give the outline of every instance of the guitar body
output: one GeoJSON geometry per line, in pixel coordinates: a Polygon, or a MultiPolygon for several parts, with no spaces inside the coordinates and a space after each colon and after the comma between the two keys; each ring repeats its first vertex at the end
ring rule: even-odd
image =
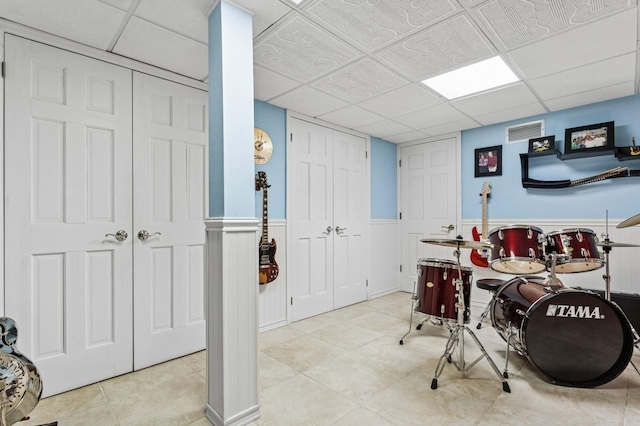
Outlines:
{"type": "Polygon", "coordinates": [[[262,285],[273,281],[277,278],[279,271],[279,267],[275,259],[275,255],[277,247],[275,239],[271,239],[271,243],[263,244],[262,240],[259,245],[259,284],[262,285]]]}
{"type": "MultiPolygon", "coordinates": [[[[485,268],[489,268],[488,255],[488,249],[475,249],[471,251],[470,258],[471,262],[476,266],[485,268]]],[[[478,232],[476,227],[474,226],[472,230],[472,233],[474,241],[481,241],[481,234],[478,232]]]]}

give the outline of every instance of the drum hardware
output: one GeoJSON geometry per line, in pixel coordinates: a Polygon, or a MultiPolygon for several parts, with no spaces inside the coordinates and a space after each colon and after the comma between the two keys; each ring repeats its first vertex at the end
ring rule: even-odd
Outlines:
{"type": "Polygon", "coordinates": [[[496,293],[502,284],[504,284],[505,280],[493,278],[487,278],[485,279],[480,279],[476,281],[476,286],[481,289],[489,291],[491,298],[484,310],[476,327],[477,329],[481,329],[483,323],[488,316],[490,312],[491,302],[494,298],[496,293]]]}
{"type": "Polygon", "coordinates": [[[454,252],[458,274],[454,279],[455,286],[457,294],[457,323],[453,326],[443,354],[439,359],[431,385],[431,389],[437,389],[438,378],[441,374],[445,365],[445,360],[455,366],[458,371],[465,372],[469,370],[478,363],[481,359],[485,358],[489,363],[502,382],[503,391],[510,393],[509,385],[479,340],[468,326],[466,326],[464,316],[467,311],[468,302],[465,301],[465,295],[463,289],[462,268],[460,262],[460,248],[494,248],[494,244],[471,241],[465,241],[460,236],[455,240],[420,240],[432,244],[453,246],[454,243],[456,248],[454,252]],[[469,364],[466,364],[464,356],[464,334],[465,330],[471,336],[482,353],[478,358],[469,364]],[[457,360],[452,359],[456,348],[460,351],[457,360]]]}
{"type": "MultiPolygon", "coordinates": [[[[416,303],[419,303],[419,298],[416,292],[416,288],[417,282],[414,281],[414,291],[412,295],[412,304],[410,314],[409,329],[402,337],[399,342],[400,346],[404,344],[404,339],[411,331],[412,326],[413,322],[413,314],[416,308],[416,303]]],[[[416,327],[416,330],[420,330],[424,324],[430,321],[435,325],[441,326],[445,323],[440,319],[435,319],[428,317],[420,322],[416,327]]],[[[421,270],[422,269],[418,268],[418,276],[421,277],[421,270]]]]}

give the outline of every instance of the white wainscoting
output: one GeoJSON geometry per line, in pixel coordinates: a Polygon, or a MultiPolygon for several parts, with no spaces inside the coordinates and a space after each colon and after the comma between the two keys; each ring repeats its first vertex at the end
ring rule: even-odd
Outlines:
{"type": "Polygon", "coordinates": [[[391,219],[389,220],[371,220],[370,232],[371,238],[370,255],[370,267],[368,295],[370,299],[382,296],[399,290],[400,286],[400,274],[399,270],[400,260],[400,233],[398,220],[391,219]]]}
{"type": "MultiPolygon", "coordinates": [[[[640,247],[614,247],[609,254],[609,274],[611,278],[611,292],[640,294],[640,247]]],[[[550,233],[564,229],[577,228],[585,228],[593,230],[601,241],[607,228],[605,220],[583,219],[570,220],[534,219],[523,219],[519,220],[489,220],[489,234],[495,228],[512,224],[521,224],[535,226],[541,229],[543,233],[550,233]]],[[[461,264],[473,267],[473,281],[471,295],[471,305],[482,309],[490,300],[490,295],[488,291],[478,289],[475,284],[478,279],[487,278],[500,278],[506,280],[513,279],[515,275],[501,274],[489,268],[480,268],[473,265],[470,261],[470,250],[466,249],[462,252],[461,264]]],[[[606,266],[599,269],[587,272],[568,274],[558,274],[557,276],[566,287],[580,287],[586,289],[605,290],[605,282],[603,277],[606,273],[606,266]]],[[[627,218],[615,218],[609,220],[608,232],[610,241],[621,243],[640,244],[640,225],[617,230],[615,226],[627,218]]],[[[462,222],[463,239],[472,240],[472,229],[475,225],[481,231],[481,222],[466,220],[462,222]]],[[[537,275],[547,276],[546,272],[537,275]]]]}
{"type": "MultiPolygon", "coordinates": [[[[279,273],[277,278],[268,284],[259,286],[259,331],[264,332],[287,324],[287,245],[286,220],[282,219],[278,220],[272,220],[270,219],[268,223],[268,236],[270,240],[275,239],[277,247],[275,255],[275,260],[279,267],[279,273]]],[[[261,235],[261,228],[256,242],[256,257],[258,254],[258,246],[261,235]]]]}

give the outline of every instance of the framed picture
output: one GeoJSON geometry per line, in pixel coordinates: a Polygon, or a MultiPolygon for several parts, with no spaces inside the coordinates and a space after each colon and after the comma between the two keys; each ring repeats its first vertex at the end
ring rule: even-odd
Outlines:
{"type": "Polygon", "coordinates": [[[529,139],[529,146],[528,151],[531,155],[531,153],[540,153],[552,150],[555,150],[555,135],[550,136],[546,136],[537,138],[529,139]]]}
{"type": "Polygon", "coordinates": [[[614,121],[607,122],[565,129],[565,145],[564,154],[565,156],[573,154],[590,152],[594,154],[603,151],[611,151],[614,147],[614,121]]]}
{"type": "Polygon", "coordinates": [[[502,145],[475,149],[474,159],[475,163],[475,177],[494,176],[498,176],[502,175],[502,145]]]}

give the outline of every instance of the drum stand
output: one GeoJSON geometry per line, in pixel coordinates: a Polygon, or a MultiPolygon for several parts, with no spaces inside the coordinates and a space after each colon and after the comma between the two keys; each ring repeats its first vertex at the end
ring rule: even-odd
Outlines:
{"type": "Polygon", "coordinates": [[[486,358],[489,363],[502,382],[503,391],[510,393],[510,388],[506,380],[500,372],[495,364],[471,329],[464,324],[464,318],[465,306],[463,288],[462,272],[460,261],[460,242],[454,253],[457,260],[458,277],[454,281],[456,288],[458,301],[457,305],[457,323],[452,329],[443,354],[440,358],[437,365],[434,377],[431,384],[431,389],[437,389],[438,378],[441,374],[445,365],[445,360],[450,363],[454,364],[458,371],[465,372],[469,370],[479,362],[482,358],[486,358]],[[464,332],[466,332],[471,336],[482,353],[476,360],[467,365],[464,359],[464,332]],[[457,361],[451,359],[457,346],[459,350],[459,356],[457,361]]]}
{"type": "MultiPolygon", "coordinates": [[[[410,333],[412,329],[413,319],[413,315],[415,308],[415,304],[418,299],[417,290],[416,285],[417,287],[417,282],[414,282],[414,291],[412,297],[412,303],[410,317],[409,325],[409,329],[402,337],[399,342],[400,346],[404,344],[404,338],[410,333]]],[[[431,320],[435,324],[440,326],[444,325],[442,319],[436,322],[431,318],[425,318],[416,326],[416,330],[420,330],[425,323],[431,320]]]]}
{"type": "MultiPolygon", "coordinates": [[[[630,326],[632,333],[634,339],[633,344],[635,348],[640,350],[639,343],[640,345],[640,337],[628,318],[626,314],[617,304],[617,303],[611,300],[611,281],[609,261],[609,254],[612,248],[612,243],[609,239],[608,233],[606,233],[604,242],[602,244],[603,250],[605,254],[605,275],[602,276],[605,282],[605,298],[612,303],[618,307],[630,326]]],[[[630,362],[633,367],[640,376],[640,370],[631,360],[630,362]]]]}

